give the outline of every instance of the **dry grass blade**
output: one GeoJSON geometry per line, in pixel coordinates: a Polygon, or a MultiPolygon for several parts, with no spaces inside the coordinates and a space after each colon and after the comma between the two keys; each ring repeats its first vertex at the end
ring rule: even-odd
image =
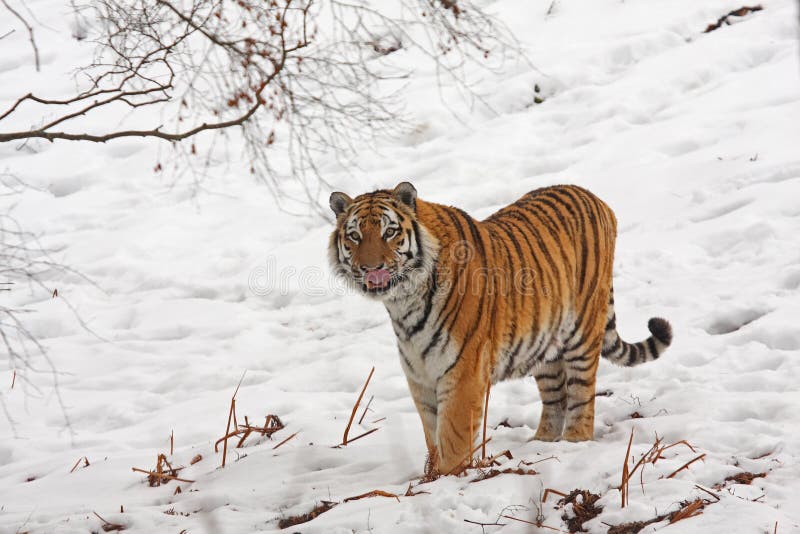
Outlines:
{"type": "Polygon", "coordinates": [[[421,494],[430,494],[430,492],[424,491],[419,491],[417,492],[413,491],[413,482],[409,482],[409,485],[406,492],[405,492],[403,496],[410,497],[415,496],[421,494]]]}
{"type": "Polygon", "coordinates": [[[214,451],[219,453],[219,444],[223,443],[223,449],[222,468],[226,465],[228,439],[239,436],[236,448],[241,448],[248,437],[254,433],[270,438],[276,432],[282,430],[285,426],[277,415],[270,414],[266,416],[264,426],[261,427],[250,424],[246,415],[244,425],[238,425],[236,410],[236,401],[235,396],[239,388],[238,384],[231,401],[225,434],[214,443],[214,451]],[[233,429],[230,428],[233,423],[233,429]]]}
{"type": "Polygon", "coordinates": [[[464,473],[468,469],[476,466],[473,466],[471,460],[476,452],[492,439],[491,436],[483,441],[474,448],[463,458],[461,462],[454,467],[450,472],[446,473],[448,475],[459,475],[464,473]]]}
{"type": "MultiPolygon", "coordinates": [[[[227,422],[225,435],[223,439],[224,443],[223,448],[222,467],[224,468],[226,464],[227,448],[227,442],[228,438],[231,434],[230,432],[230,428],[233,416],[235,412],[235,398],[232,398],[230,404],[228,418],[227,422]]],[[[215,445],[215,452],[217,452],[217,446],[218,442],[215,445]]],[[[237,390],[238,392],[238,385],[237,390]]]]}
{"type": "Polygon", "coordinates": [[[714,501],[717,502],[720,500],[720,497],[711,491],[696,484],[695,483],[694,487],[706,493],[716,500],[714,501]]]}
{"type": "Polygon", "coordinates": [[[662,448],[660,452],[662,452],[667,450],[675,446],[679,445],[683,445],[687,447],[693,452],[697,452],[696,450],[688,441],[684,440],[681,440],[676,442],[662,448]]]}
{"type": "MultiPolygon", "coordinates": [[[[620,486],[620,491],[622,502],[622,507],[627,506],[629,499],[629,481],[638,469],[640,472],[640,486],[644,494],[644,471],[647,464],[655,465],[659,459],[664,459],[663,453],[667,450],[678,445],[683,445],[695,452],[697,451],[687,440],[681,440],[669,445],[662,445],[662,439],[656,434],[654,442],[648,451],[645,452],[634,465],[633,468],[629,468],[630,452],[632,444],[633,430],[632,430],[622,471],[622,478],[620,486]]],[[[693,460],[688,465],[705,455],[703,455],[693,460]]],[[[676,473],[674,473],[667,478],[671,478],[676,473]]]]}
{"type": "Polygon", "coordinates": [[[632,428],[626,451],[622,472],[622,477],[620,486],[621,500],[621,507],[624,508],[627,504],[629,472],[628,465],[634,432],[633,428],[632,428]]]}
{"type": "Polygon", "coordinates": [[[342,443],[337,446],[338,447],[344,446],[357,440],[367,436],[379,430],[381,428],[379,427],[378,427],[365,432],[353,438],[349,439],[347,443],[342,443]]]}
{"type": "Polygon", "coordinates": [[[502,456],[504,456],[510,460],[512,460],[513,456],[509,450],[506,450],[499,453],[491,456],[486,462],[487,464],[492,465],[500,465],[496,460],[502,456]]]}
{"type": "Polygon", "coordinates": [[[295,437],[299,432],[299,431],[292,434],[273,447],[273,450],[277,449],[295,437]]]}
{"type": "Polygon", "coordinates": [[[400,500],[398,495],[381,490],[374,490],[360,495],[346,498],[343,502],[348,502],[368,498],[379,496],[383,497],[394,498],[400,503],[400,500]]]}
{"type": "MultiPolygon", "coordinates": [[[[233,418],[234,425],[236,428],[235,415],[235,399],[242,382],[246,374],[246,369],[242,375],[239,382],[236,387],[231,399],[224,441],[223,450],[222,467],[224,468],[226,463],[227,449],[227,439],[230,432],[230,427],[233,418]]],[[[215,445],[215,453],[216,451],[216,443],[215,445]]]]}
{"type": "Polygon", "coordinates": [[[188,483],[192,483],[195,481],[178,478],[178,472],[184,467],[173,467],[169,462],[164,454],[159,454],[157,458],[157,462],[154,470],[147,470],[133,467],[131,471],[143,473],[148,475],[148,482],[151,487],[158,486],[171,480],[175,480],[188,483]]]}
{"type": "Polygon", "coordinates": [[[353,420],[354,419],[359,405],[362,399],[370,381],[376,367],[373,366],[368,376],[354,405],[347,425],[344,431],[342,445],[345,446],[348,444],[348,436],[353,420]]]}
{"type": "Polygon", "coordinates": [[[568,494],[565,493],[554,489],[552,488],[546,488],[544,491],[542,498],[542,503],[546,502],[550,494],[553,494],[558,495],[565,498],[568,494]]]}
{"type": "Polygon", "coordinates": [[[74,472],[78,467],[82,459],[84,462],[84,467],[88,467],[90,464],[87,457],[85,456],[83,457],[78,459],[70,471],[70,473],[74,472]]]}
{"type": "MultiPolygon", "coordinates": [[[[143,473],[148,475],[148,479],[170,480],[174,480],[187,483],[194,483],[194,481],[180,478],[176,476],[166,473],[161,473],[155,472],[133,467],[131,471],[143,473]]],[[[153,486],[158,484],[151,483],[150,485],[153,486]]]]}
{"type": "Polygon", "coordinates": [[[666,477],[667,479],[671,479],[672,478],[681,471],[688,468],[690,465],[699,460],[703,459],[706,455],[705,452],[686,463],[678,469],[676,470],[666,477]]]}
{"type": "Polygon", "coordinates": [[[701,514],[705,504],[701,499],[696,499],[696,500],[686,503],[676,512],[670,515],[669,523],[671,524],[687,518],[693,517],[701,514]]]}
{"type": "Polygon", "coordinates": [[[104,532],[117,531],[121,531],[126,529],[125,525],[120,524],[112,523],[108,521],[95,512],[93,511],[94,515],[103,522],[102,528],[104,532]]]}
{"type": "Polygon", "coordinates": [[[203,459],[202,455],[198,454],[192,458],[190,462],[190,465],[193,465],[199,462],[203,459]]]}
{"type": "Polygon", "coordinates": [[[247,438],[248,437],[249,437],[253,430],[252,428],[246,428],[242,434],[241,432],[241,437],[237,443],[236,448],[241,448],[247,438]]]}

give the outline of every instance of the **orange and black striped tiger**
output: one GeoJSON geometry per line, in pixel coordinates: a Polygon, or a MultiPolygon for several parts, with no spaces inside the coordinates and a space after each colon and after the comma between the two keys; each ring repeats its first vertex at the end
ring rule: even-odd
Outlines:
{"type": "Polygon", "coordinates": [[[612,284],[612,269],[616,231],[615,215],[605,203],[584,188],[567,185],[548,187],[531,192],[480,222],[459,209],[419,200],[412,184],[404,182],[392,190],[380,190],[354,198],[339,192],[331,194],[330,205],[338,220],[329,245],[329,257],[334,270],[360,292],[384,302],[396,334],[402,366],[422,422],[431,463],[441,473],[453,472],[470,454],[482,416],[483,400],[489,383],[534,374],[543,404],[536,439],[577,441],[593,439],[595,380],[600,355],[626,367],[655,359],[669,346],[672,336],[670,324],[662,318],[649,319],[650,338],[632,345],[621,340],[616,330],[612,284]]]}

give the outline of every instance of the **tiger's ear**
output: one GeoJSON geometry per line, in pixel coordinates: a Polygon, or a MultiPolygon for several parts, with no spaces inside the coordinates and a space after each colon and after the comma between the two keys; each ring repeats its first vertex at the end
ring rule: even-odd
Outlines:
{"type": "Polygon", "coordinates": [[[416,207],[417,192],[414,186],[408,182],[402,182],[396,186],[392,192],[393,196],[406,205],[415,211],[416,207]]]}
{"type": "Polygon", "coordinates": [[[330,207],[334,213],[337,217],[346,211],[347,209],[354,200],[346,194],[341,192],[333,192],[330,196],[329,203],[330,207]]]}

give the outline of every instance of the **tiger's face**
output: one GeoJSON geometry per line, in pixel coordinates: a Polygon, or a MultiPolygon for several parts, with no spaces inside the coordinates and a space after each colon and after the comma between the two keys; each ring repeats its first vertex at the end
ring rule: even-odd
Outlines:
{"type": "Polygon", "coordinates": [[[383,300],[412,290],[422,277],[429,275],[433,259],[430,236],[419,223],[416,216],[416,190],[409,182],[403,182],[392,190],[381,190],[361,195],[354,199],[341,192],[334,192],[330,198],[330,206],[337,218],[336,227],[329,242],[329,258],[334,271],[360,292],[366,295],[383,300]]]}

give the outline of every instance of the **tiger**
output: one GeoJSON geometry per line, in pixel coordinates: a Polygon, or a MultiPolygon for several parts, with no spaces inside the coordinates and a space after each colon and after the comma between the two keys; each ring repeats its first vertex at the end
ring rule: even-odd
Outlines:
{"type": "Polygon", "coordinates": [[[404,181],[394,188],[374,191],[353,198],[342,192],[331,193],[329,205],[337,220],[327,248],[332,271],[357,292],[385,304],[397,341],[400,362],[421,421],[428,453],[427,467],[440,475],[454,472],[470,460],[490,386],[500,381],[534,375],[541,399],[541,413],[534,440],[583,442],[594,438],[595,378],[601,356],[618,365],[631,366],[657,359],[672,342],[672,325],[661,317],[648,320],[649,338],[637,343],[624,342],[617,333],[612,282],[612,271],[617,223],[613,211],[593,193],[576,185],[558,185],[536,189],[479,222],[461,209],[420,200],[413,184],[404,181]]]}

